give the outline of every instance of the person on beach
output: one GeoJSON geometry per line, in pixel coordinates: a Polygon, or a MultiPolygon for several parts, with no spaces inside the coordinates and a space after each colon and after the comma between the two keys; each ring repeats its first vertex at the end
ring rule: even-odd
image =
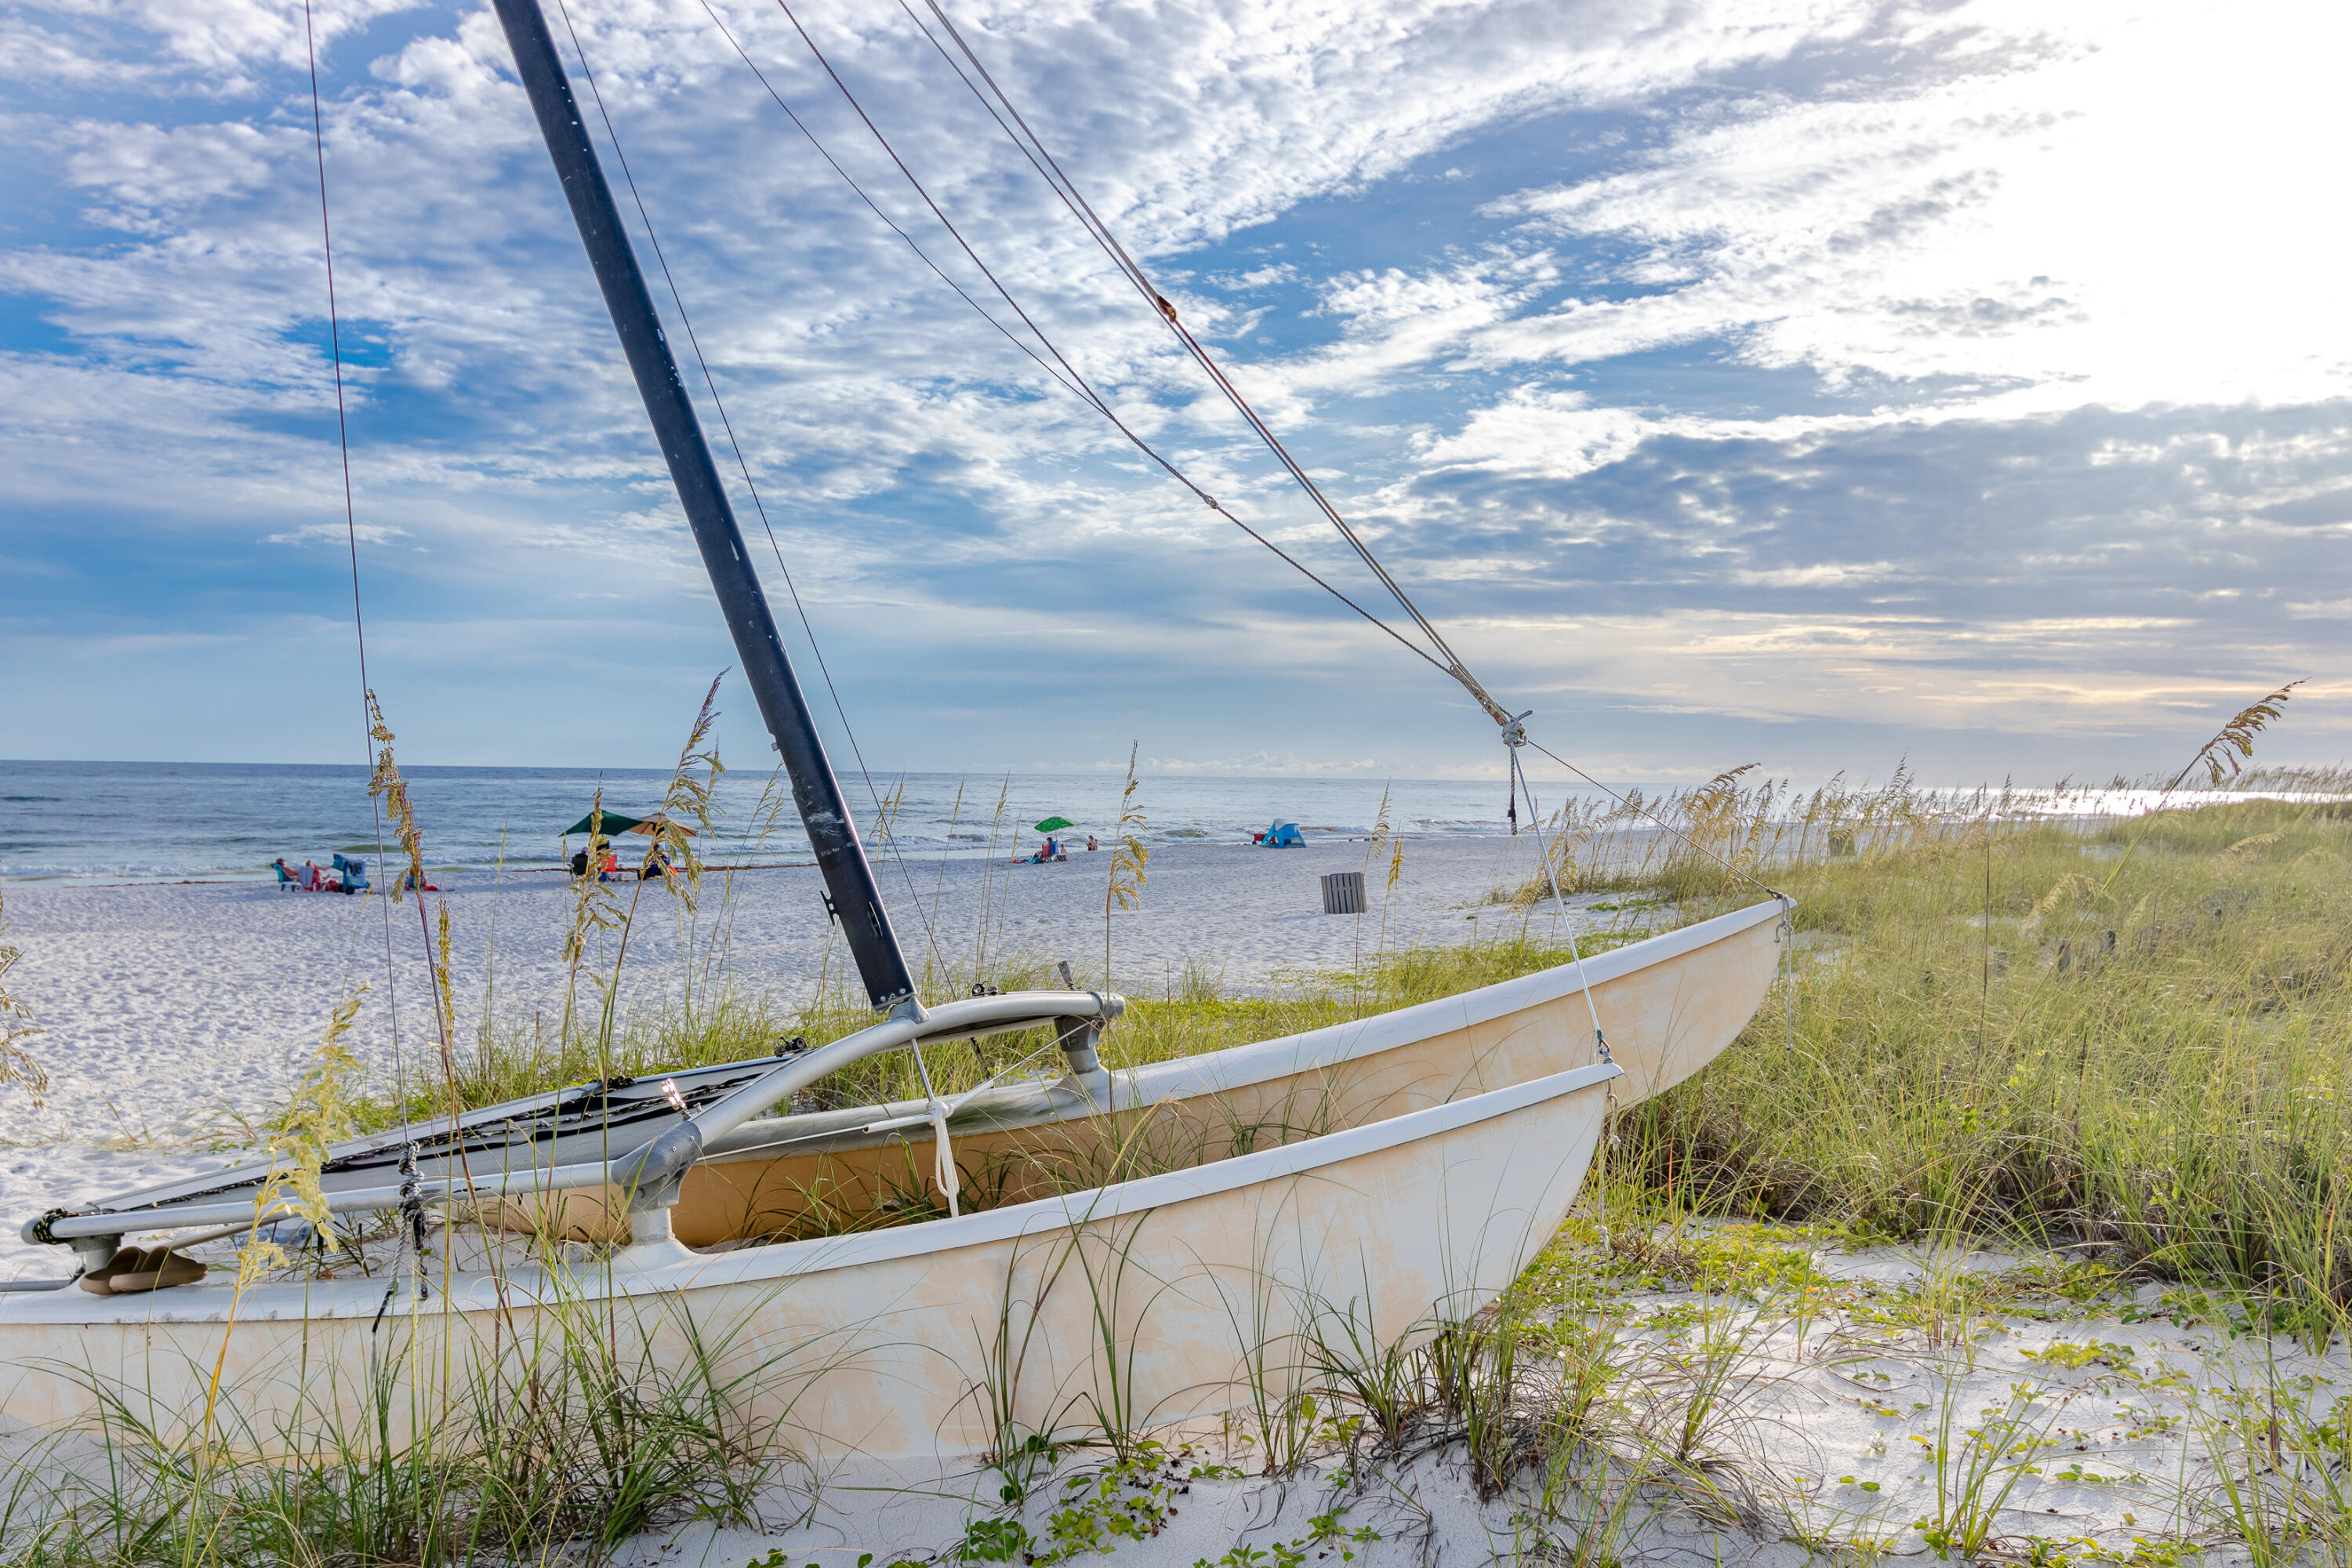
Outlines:
{"type": "Polygon", "coordinates": [[[589,855],[584,847],[582,850],[573,852],[569,860],[569,868],[572,876],[576,879],[584,879],[589,873],[589,855]]]}
{"type": "Polygon", "coordinates": [[[1087,837],[1087,852],[1096,852],[1098,847],[1097,837],[1093,834],[1089,833],[1087,837]]]}
{"type": "Polygon", "coordinates": [[[608,848],[598,868],[598,879],[600,882],[619,880],[617,853],[608,848]]]}
{"type": "Polygon", "coordinates": [[[313,861],[306,860],[301,873],[299,884],[301,890],[310,891],[322,890],[321,870],[313,861]]]}

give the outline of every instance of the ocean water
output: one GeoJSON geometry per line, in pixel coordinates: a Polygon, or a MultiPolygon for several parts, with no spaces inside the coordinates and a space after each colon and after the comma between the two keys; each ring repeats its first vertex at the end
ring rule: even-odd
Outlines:
{"type": "MultiPolygon", "coordinates": [[[[375,858],[382,828],[362,766],[0,761],[0,876],[14,881],[108,883],[268,878],[273,858],[327,864],[335,851],[375,858]]],[[[1410,837],[1507,833],[1502,782],[1164,776],[1146,777],[1137,792],[1147,842],[1239,842],[1277,819],[1297,822],[1310,838],[1364,834],[1375,824],[1387,788],[1392,828],[1410,837]]],[[[551,866],[561,858],[560,831],[585,816],[601,784],[606,808],[637,817],[657,806],[667,777],[659,770],[414,767],[404,769],[433,867],[551,866]]],[[[893,806],[890,837],[902,855],[1011,853],[1017,834],[1036,842],[1031,824],[1057,814],[1108,839],[1118,821],[1122,778],[1100,774],[925,775],[876,777],[873,789],[893,806]]],[[[731,772],[720,781],[716,827],[704,856],[717,864],[804,860],[809,846],[789,805],[761,834],[763,776],[731,772]]],[[[886,851],[866,784],[853,773],[842,780],[860,830],[877,858],[886,851]]]]}
{"type": "MultiPolygon", "coordinates": [[[[389,834],[367,792],[367,769],[352,766],[0,761],[0,876],[13,881],[118,883],[268,878],[273,858],[327,864],[336,851],[373,858],[389,834]]],[[[1143,779],[1137,795],[1147,843],[1239,842],[1277,820],[1297,822],[1309,838],[1363,836],[1378,821],[1385,789],[1391,830],[1410,837],[1508,833],[1503,782],[1156,775],[1143,779]]],[[[668,780],[662,770],[418,767],[404,769],[434,868],[551,867],[562,858],[561,831],[584,816],[601,785],[607,808],[635,817],[652,814],[668,780]]],[[[860,830],[875,857],[1006,854],[1046,816],[1060,815],[1108,840],[1119,816],[1119,775],[918,773],[841,781],[860,830]],[[890,833],[877,832],[877,795],[889,809],[890,833]]],[[[787,800],[772,821],[761,804],[766,775],[730,772],[722,778],[708,860],[719,865],[805,861],[810,848],[787,800]]],[[[2164,801],[2162,791],[2128,787],[2017,791],[2001,797],[2005,815],[2087,817],[2137,815],[2164,801]]],[[[2171,804],[2327,797],[2269,791],[2192,790],[2170,796],[2171,804]]],[[[1927,790],[1920,798],[1963,816],[1985,809],[1987,795],[1976,790],[1927,790]]],[[[1547,814],[1589,790],[1551,784],[1538,797],[1547,814]]]]}

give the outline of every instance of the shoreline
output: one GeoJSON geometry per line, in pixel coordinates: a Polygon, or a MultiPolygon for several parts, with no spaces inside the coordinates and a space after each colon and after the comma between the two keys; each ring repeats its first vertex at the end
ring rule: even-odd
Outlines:
{"type": "MultiPolygon", "coordinates": [[[[0,880],[9,889],[26,889],[226,886],[277,887],[270,867],[255,871],[197,877],[116,878],[103,873],[9,874],[0,866],[0,880]]],[[[452,861],[425,865],[427,876],[503,876],[569,874],[563,863],[522,865],[452,861]]],[[[1001,868],[1039,864],[1023,857],[995,858],[992,852],[924,846],[906,864],[985,864],[1001,868]]],[[[1395,830],[1387,835],[1387,841],[1428,844],[1536,838],[1532,828],[1517,834],[1461,831],[1425,833],[1395,830]]],[[[1152,855],[1199,848],[1259,849],[1265,847],[1246,840],[1213,840],[1188,836],[1146,844],[1152,855]]],[[[815,868],[816,860],[730,862],[704,861],[705,875],[742,871],[815,868]]],[[[1308,839],[1304,847],[1369,843],[1373,836],[1368,833],[1337,833],[1301,829],[1321,835],[1308,839]]],[[[877,872],[891,868],[895,862],[886,855],[873,858],[877,872]]],[[[368,858],[371,867],[378,863],[373,852],[368,858]]],[[[635,880],[625,869],[621,880],[635,880]]],[[[1099,854],[1108,855],[1108,842],[1099,854]]]]}
{"type": "MultiPolygon", "coordinates": [[[[2183,788],[2158,801],[2153,789],[2087,792],[2078,800],[2047,790],[2016,792],[2019,805],[2002,817],[2019,824],[2057,824],[2083,831],[2109,821],[2143,819],[2155,814],[2259,802],[2295,805],[2352,804],[2352,792],[2183,788]],[[2103,795],[2132,796],[2101,808],[2103,795]]],[[[0,863],[0,887],[15,889],[277,886],[268,865],[247,872],[212,868],[216,874],[189,877],[119,875],[107,872],[13,872],[0,863]]],[[[1384,841],[1412,845],[1534,842],[1551,834],[1552,826],[1506,830],[1498,819],[1489,826],[1437,829],[1398,826],[1382,836],[1370,830],[1299,825],[1307,847],[1384,841]]],[[[1000,850],[925,842],[900,855],[885,844],[866,846],[878,874],[903,867],[984,864],[996,867],[1035,864],[1021,857],[1003,858],[1000,850]]],[[[502,864],[497,861],[453,860],[427,864],[427,876],[460,877],[560,875],[569,870],[563,864],[502,864]]],[[[1255,849],[1265,847],[1244,837],[1218,837],[1201,831],[1183,831],[1144,842],[1152,856],[1197,849],[1255,849]]],[[[814,868],[815,861],[705,862],[705,873],[814,868]]],[[[1669,829],[1646,824],[1612,828],[1608,837],[1620,846],[1632,846],[1669,829]]],[[[1982,786],[1926,792],[1957,806],[1989,796],[1982,786]]],[[[372,868],[391,856],[380,847],[362,847],[372,868]]],[[[1769,819],[1781,832],[1804,818],[1790,814],[1769,819]]]]}

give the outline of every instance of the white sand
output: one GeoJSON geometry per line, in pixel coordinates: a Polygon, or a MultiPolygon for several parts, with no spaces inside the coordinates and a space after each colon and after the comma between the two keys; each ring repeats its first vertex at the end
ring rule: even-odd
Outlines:
{"type": "MultiPolygon", "coordinates": [[[[9,940],[25,951],[8,983],[47,1032],[27,1042],[53,1077],[47,1109],[34,1110],[20,1088],[0,1087],[0,1277],[55,1273],[59,1256],[16,1241],[16,1226],[29,1215],[224,1163],[238,1117],[260,1119],[280,1103],[340,998],[354,984],[369,986],[352,1044],[373,1070],[422,1069],[435,1049],[416,902],[280,891],[258,883],[124,887],[14,887],[8,891],[9,940]]],[[[1232,989],[1266,988],[1286,969],[1345,968],[1379,941],[1385,861],[1368,876],[1375,912],[1362,920],[1321,914],[1319,874],[1366,867],[1362,842],[1327,842],[1277,852],[1240,846],[1172,846],[1154,853],[1140,909],[1112,916],[1114,980],[1130,993],[1154,994],[1197,964],[1232,989]]],[[[883,889],[913,964],[933,951],[945,972],[969,976],[977,955],[991,980],[1013,963],[1070,959],[1081,984],[1101,984],[1108,852],[1079,852],[1062,865],[1008,867],[967,860],[882,866],[883,889]]],[[[700,921],[688,930],[660,884],[616,886],[621,902],[639,899],[622,990],[625,1006],[655,1010],[678,994],[689,950],[702,960],[702,984],[797,1002],[811,994],[822,967],[841,967],[814,868],[788,868],[706,879],[700,921]]],[[[458,1014],[470,1038],[494,970],[496,1015],[508,1020],[562,1005],[574,895],[564,876],[536,874],[446,881],[458,1014]]],[[[1517,921],[1484,899],[1534,869],[1531,837],[1409,839],[1385,934],[1390,945],[1464,941],[1517,921]]]]}
{"type": "MultiPolygon", "coordinates": [[[[1352,1479],[1336,1452],[1287,1479],[1193,1479],[1154,1539],[1116,1542],[1117,1561],[1138,1565],[1216,1563],[1238,1545],[1241,1563],[1272,1564],[1286,1545],[1339,1568],[1344,1549],[1364,1568],[1514,1563],[1649,1563],[1664,1568],[1792,1567],[1809,1561],[1938,1560],[1918,1525],[1960,1508],[1972,1468],[1984,1478],[1973,1496],[1991,1531],[1985,1557],[2156,1563],[2182,1541],[2218,1548],[2208,1563],[2241,1563],[2215,1459],[2243,1465],[2233,1424],[2252,1424],[2260,1447],[2271,1418],[2323,1420],[2352,1394],[2352,1361],[2340,1340],[2319,1355],[2299,1342],[2168,1319],[2155,1285],[2078,1307],[2058,1298],[1939,1331],[1883,1319],[1913,1317],[1899,1287],[2059,1260],[1882,1247],[1813,1257],[1821,1272],[1864,1288],[1830,1293],[1799,1338],[1784,1306],[1639,1289],[1615,1298],[1633,1316],[1612,1354],[1626,1369],[1609,1388],[1604,1441],[1621,1458],[1612,1488],[1544,1511],[1540,1467],[1523,1468],[1501,1497],[1479,1498],[1460,1442],[1408,1442],[1407,1460],[1370,1459],[1352,1479]],[[1692,1452],[1710,1479],[1651,1488],[1620,1507],[1626,1459],[1651,1443],[1650,1474],[1668,1474],[1654,1444],[1678,1424],[1711,1343],[1729,1373],[1692,1452]],[[1374,1531],[1379,1541],[1312,1541],[1315,1517],[1337,1510],[1341,1528],[1374,1531]],[[1710,1485],[1720,1500],[1716,1519],[1690,1504],[1710,1485]],[[2021,1420],[2004,1432],[1986,1418],[2013,1409],[2021,1420]],[[1941,1439],[1947,1453],[1940,1483],[1932,1447],[1941,1439]]],[[[776,1551],[792,1568],[948,1556],[971,1523],[1003,1515],[992,1470],[916,1474],[851,1468],[776,1489],[771,1531],[687,1527],[642,1536],[620,1558],[626,1564],[757,1565],[776,1551]]],[[[1066,1480],[1106,1463],[1102,1451],[1076,1449],[1032,1494],[1022,1522],[1043,1539],[1066,1480]]],[[[1256,1461],[1211,1426],[1161,1434],[1171,1449],[1191,1445],[1177,1471],[1222,1461],[1255,1473],[1256,1461]]],[[[2282,1472],[2257,1461],[2274,1490],[2282,1472]]]]}

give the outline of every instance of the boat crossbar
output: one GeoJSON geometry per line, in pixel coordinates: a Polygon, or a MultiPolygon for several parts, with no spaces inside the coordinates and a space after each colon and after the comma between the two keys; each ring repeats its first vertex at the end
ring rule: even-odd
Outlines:
{"type": "MultiPolygon", "coordinates": [[[[1060,1045],[1074,1068],[1083,1073],[1095,1068],[1093,1036],[1126,1010],[1122,996],[1099,992],[1023,991],[947,1002],[927,1009],[910,998],[881,1022],[825,1046],[795,1056],[641,1146],[616,1159],[430,1179],[330,1194],[326,1205],[331,1215],[396,1209],[412,1194],[421,1202],[615,1186],[628,1193],[633,1211],[665,1207],[676,1200],[677,1184],[711,1142],[759,1116],[801,1089],[859,1060],[911,1046],[972,1038],[1042,1026],[1061,1026],[1060,1045]],[[1083,1029],[1066,1027],[1064,1019],[1084,1024],[1083,1029]]],[[[291,1195],[275,1206],[258,1206],[250,1199],[191,1200],[137,1210],[45,1215],[21,1227],[26,1242],[64,1244],[147,1231],[263,1222],[304,1212],[291,1195]]]]}

